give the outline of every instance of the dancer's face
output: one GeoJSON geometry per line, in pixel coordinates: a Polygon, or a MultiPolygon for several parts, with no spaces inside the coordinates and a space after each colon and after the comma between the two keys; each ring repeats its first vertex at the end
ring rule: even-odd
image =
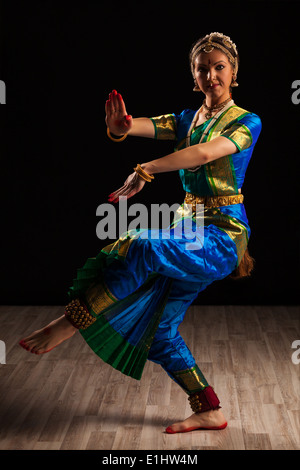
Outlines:
{"type": "Polygon", "coordinates": [[[194,65],[194,77],[201,91],[211,98],[216,98],[225,96],[229,96],[229,91],[232,80],[233,72],[233,68],[225,54],[220,50],[215,48],[212,52],[208,53],[202,52],[196,57],[194,65]]]}

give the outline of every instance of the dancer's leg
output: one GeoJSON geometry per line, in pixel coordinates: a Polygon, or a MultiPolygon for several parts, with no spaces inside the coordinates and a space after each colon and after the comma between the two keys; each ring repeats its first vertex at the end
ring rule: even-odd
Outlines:
{"type": "MultiPolygon", "coordinates": [[[[66,306],[65,316],[64,314],[43,328],[34,332],[20,341],[19,344],[28,351],[37,354],[41,354],[49,352],[64,341],[74,335],[79,328],[87,328],[96,319],[91,316],[81,299],[75,299],[66,306]]],[[[142,256],[134,256],[134,252],[127,260],[126,264],[116,260],[113,264],[102,273],[104,283],[94,286],[87,290],[86,294],[90,297],[96,296],[98,304],[103,307],[107,306],[110,300],[107,294],[107,290],[102,288],[104,285],[113,293],[115,300],[120,300],[133,292],[145,282],[149,274],[152,270],[145,261],[142,256]]],[[[143,248],[139,244],[139,249],[143,248]]]]}
{"type": "Polygon", "coordinates": [[[155,336],[149,354],[148,359],[161,365],[167,373],[187,394],[192,408],[193,414],[183,421],[175,423],[166,430],[169,433],[185,432],[200,428],[209,429],[222,429],[226,427],[227,423],[219,405],[219,400],[211,386],[210,386],[196,363],[194,358],[177,330],[179,325],[182,321],[188,307],[201,289],[193,291],[193,286],[189,283],[184,283],[181,281],[174,281],[162,319],[155,336]]]}

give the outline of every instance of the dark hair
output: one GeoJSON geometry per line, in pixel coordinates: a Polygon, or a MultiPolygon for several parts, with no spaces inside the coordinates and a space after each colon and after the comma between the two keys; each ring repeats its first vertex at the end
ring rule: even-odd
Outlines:
{"type": "Polygon", "coordinates": [[[234,279],[240,279],[246,277],[250,277],[253,271],[255,262],[254,258],[249,254],[248,248],[246,248],[246,250],[242,259],[238,266],[235,269],[229,276],[229,278],[234,279]]]}
{"type": "Polygon", "coordinates": [[[227,56],[232,66],[235,67],[231,60],[230,55],[233,59],[237,59],[238,67],[240,62],[239,55],[236,48],[235,44],[233,44],[229,37],[224,35],[221,37],[216,34],[212,33],[213,34],[199,38],[193,45],[190,51],[189,56],[191,70],[193,75],[194,71],[194,65],[196,57],[200,54],[201,50],[199,50],[201,45],[207,43],[209,36],[211,41],[220,45],[219,50],[223,51],[227,56]]]}

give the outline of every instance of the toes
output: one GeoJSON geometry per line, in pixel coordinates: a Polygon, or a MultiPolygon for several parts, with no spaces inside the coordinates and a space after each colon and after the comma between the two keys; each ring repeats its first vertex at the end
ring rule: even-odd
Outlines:
{"type": "Polygon", "coordinates": [[[19,343],[19,345],[25,349],[27,349],[27,346],[24,340],[21,340],[19,343]]]}
{"type": "Polygon", "coordinates": [[[25,349],[26,350],[30,352],[30,347],[26,344],[24,340],[23,340],[19,342],[19,345],[25,349]]]}
{"type": "Polygon", "coordinates": [[[34,347],[29,351],[34,354],[38,354],[38,348],[34,347]]]}
{"type": "Polygon", "coordinates": [[[29,352],[37,354],[35,353],[38,353],[33,349],[35,348],[29,345],[29,344],[24,341],[26,340],[21,340],[19,343],[19,345],[29,352]]]}
{"type": "Polygon", "coordinates": [[[37,355],[40,355],[48,351],[44,350],[47,348],[42,348],[37,346],[37,347],[32,348],[31,352],[37,355]]]}
{"type": "Polygon", "coordinates": [[[170,426],[168,427],[167,427],[165,431],[167,432],[165,433],[172,434],[176,433],[177,432],[173,430],[171,426],[170,426]]]}
{"type": "Polygon", "coordinates": [[[183,430],[183,425],[182,427],[181,423],[175,423],[172,425],[167,427],[166,430],[167,433],[172,434],[176,433],[181,432],[182,428],[183,430]]]}

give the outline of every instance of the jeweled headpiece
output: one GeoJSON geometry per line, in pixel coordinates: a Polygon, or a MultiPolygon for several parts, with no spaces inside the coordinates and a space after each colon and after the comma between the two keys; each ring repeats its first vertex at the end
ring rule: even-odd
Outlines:
{"type": "Polygon", "coordinates": [[[234,75],[237,75],[238,69],[238,54],[236,46],[230,38],[221,33],[217,32],[214,32],[207,35],[195,44],[190,54],[192,73],[195,74],[193,69],[194,65],[194,61],[197,55],[202,51],[209,53],[215,48],[217,48],[225,54],[232,65],[234,70],[234,75]]]}

